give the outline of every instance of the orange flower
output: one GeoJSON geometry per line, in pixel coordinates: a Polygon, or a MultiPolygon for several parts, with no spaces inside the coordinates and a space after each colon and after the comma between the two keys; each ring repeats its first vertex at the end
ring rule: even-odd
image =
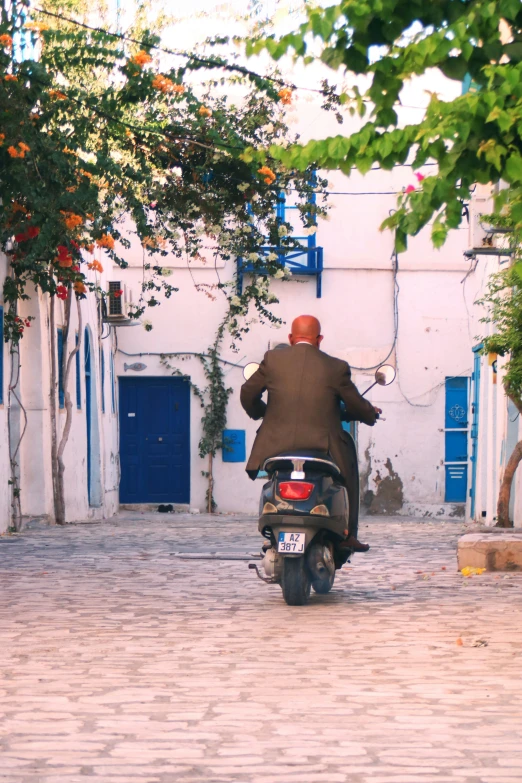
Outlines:
{"type": "Polygon", "coordinates": [[[23,142],[19,142],[18,146],[21,151],[26,152],[30,151],[30,147],[26,144],[23,142]]]}
{"type": "Polygon", "coordinates": [[[19,152],[14,146],[10,146],[7,151],[9,155],[13,158],[21,158],[25,157],[25,153],[23,152],[19,152]]]}
{"type": "Polygon", "coordinates": [[[0,35],[0,46],[11,49],[13,44],[13,41],[11,37],[7,34],[4,34],[0,35]]]}
{"type": "Polygon", "coordinates": [[[3,134],[0,134],[0,146],[4,144],[3,143],[5,139],[5,134],[1,133],[3,134]]]}
{"type": "Polygon", "coordinates": [[[180,95],[184,94],[185,90],[185,88],[183,85],[179,84],[174,84],[173,88],[173,92],[174,92],[180,95]]]}
{"type": "Polygon", "coordinates": [[[24,214],[28,213],[27,212],[27,209],[22,205],[17,202],[13,202],[12,209],[13,213],[20,212],[24,214]]]}
{"type": "Polygon", "coordinates": [[[62,268],[67,268],[72,266],[73,264],[73,260],[72,255],[69,254],[65,255],[59,255],[55,261],[58,261],[58,265],[62,268]]]}
{"type": "Polygon", "coordinates": [[[67,98],[67,97],[63,92],[56,90],[53,89],[48,92],[50,98],[55,98],[58,100],[63,100],[67,98]]]}
{"type": "Polygon", "coordinates": [[[201,106],[198,111],[198,114],[203,117],[207,117],[208,118],[212,116],[212,111],[209,107],[201,106]]]}
{"type": "Polygon", "coordinates": [[[281,102],[285,105],[290,105],[292,102],[292,90],[289,88],[282,88],[278,93],[279,98],[280,96],[281,102]]]}
{"type": "Polygon", "coordinates": [[[80,169],[80,174],[83,176],[89,178],[87,179],[92,179],[93,175],[93,174],[89,172],[82,169],[80,169]]]}
{"type": "Polygon", "coordinates": [[[66,191],[71,193],[76,192],[77,188],[73,186],[68,186],[70,187],[66,187],[66,191]]]}
{"type": "Polygon", "coordinates": [[[93,243],[91,243],[84,246],[88,253],[92,254],[94,253],[95,246],[93,243]]]}
{"type": "Polygon", "coordinates": [[[4,76],[4,80],[7,81],[17,81],[17,76],[12,74],[5,74],[4,76]]]}
{"type": "Polygon", "coordinates": [[[141,50],[137,54],[130,58],[130,62],[135,65],[136,65],[140,68],[149,63],[152,62],[152,57],[146,51],[141,50]]]}
{"type": "Polygon", "coordinates": [[[175,86],[172,80],[158,73],[154,78],[152,82],[152,86],[157,89],[166,94],[173,92],[175,86]]]}
{"type": "Polygon", "coordinates": [[[74,290],[77,295],[81,295],[86,293],[87,289],[85,285],[82,281],[75,281],[73,285],[74,290]]]}
{"type": "Polygon", "coordinates": [[[101,263],[96,260],[88,264],[88,268],[93,271],[96,271],[102,273],[103,271],[103,267],[101,263]]]}
{"type": "Polygon", "coordinates": [[[64,218],[66,227],[70,230],[72,230],[78,226],[82,225],[84,221],[82,217],[71,212],[62,210],[61,213],[65,216],[64,218]]]}
{"type": "Polygon", "coordinates": [[[258,171],[258,173],[264,176],[264,180],[266,184],[272,184],[276,180],[276,176],[274,172],[267,166],[262,166],[258,171]]]}
{"type": "Polygon", "coordinates": [[[99,247],[103,247],[112,250],[114,247],[114,239],[111,235],[107,234],[103,234],[96,242],[99,247]]]}

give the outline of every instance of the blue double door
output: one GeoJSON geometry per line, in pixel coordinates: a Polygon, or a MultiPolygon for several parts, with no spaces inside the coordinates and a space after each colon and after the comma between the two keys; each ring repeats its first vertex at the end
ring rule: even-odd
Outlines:
{"type": "Polygon", "coordinates": [[[119,377],[120,399],[120,460],[121,466],[120,503],[190,503],[190,383],[184,378],[125,378],[119,377]]]}

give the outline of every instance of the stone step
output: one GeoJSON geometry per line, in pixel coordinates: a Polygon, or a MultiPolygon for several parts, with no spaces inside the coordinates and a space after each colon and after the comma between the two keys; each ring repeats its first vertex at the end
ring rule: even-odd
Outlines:
{"type": "Polygon", "coordinates": [[[522,532],[504,531],[500,532],[497,528],[496,531],[466,534],[458,540],[458,565],[459,571],[466,566],[480,568],[484,568],[489,571],[511,571],[522,570],[522,532]]]}

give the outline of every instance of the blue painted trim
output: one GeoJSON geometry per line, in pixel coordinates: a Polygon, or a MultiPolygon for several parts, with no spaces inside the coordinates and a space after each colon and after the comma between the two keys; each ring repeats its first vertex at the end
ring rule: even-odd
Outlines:
{"type": "MultiPolygon", "coordinates": [[[[75,360],[76,372],[76,404],[77,410],[81,410],[82,405],[81,384],[81,361],[80,350],[78,350],[76,354],[75,360]]],[[[78,346],[79,338],[78,334],[76,334],[75,339],[75,343],[76,347],[78,346]]]]}
{"type": "Polygon", "coordinates": [[[65,407],[64,396],[63,371],[63,352],[64,348],[63,341],[63,328],[57,328],[57,344],[58,366],[58,388],[59,408],[62,409],[65,407]]]}
{"type": "Polygon", "coordinates": [[[0,306],[0,404],[3,404],[4,398],[4,389],[3,391],[4,383],[4,317],[4,310],[3,306],[0,306]]]}
{"type": "Polygon", "coordinates": [[[87,438],[87,484],[88,488],[89,504],[91,504],[91,430],[92,408],[91,381],[91,359],[90,338],[88,328],[85,328],[84,335],[84,366],[86,394],[86,416],[87,438]]]}
{"type": "Polygon", "coordinates": [[[101,384],[101,403],[102,413],[105,413],[105,363],[104,352],[103,347],[100,347],[100,362],[101,384]]]}
{"type": "Polygon", "coordinates": [[[111,410],[114,415],[116,410],[115,395],[115,378],[114,357],[111,350],[110,359],[110,369],[111,391],[111,410]]]}

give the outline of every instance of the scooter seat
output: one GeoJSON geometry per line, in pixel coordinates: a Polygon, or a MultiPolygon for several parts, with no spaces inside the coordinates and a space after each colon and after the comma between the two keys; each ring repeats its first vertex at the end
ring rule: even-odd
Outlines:
{"type": "Polygon", "coordinates": [[[321,450],[311,449],[294,449],[294,450],[281,453],[267,459],[262,468],[268,473],[284,468],[288,466],[292,469],[294,460],[302,460],[305,466],[312,467],[325,470],[329,474],[341,477],[341,472],[339,468],[328,453],[321,450]]]}

